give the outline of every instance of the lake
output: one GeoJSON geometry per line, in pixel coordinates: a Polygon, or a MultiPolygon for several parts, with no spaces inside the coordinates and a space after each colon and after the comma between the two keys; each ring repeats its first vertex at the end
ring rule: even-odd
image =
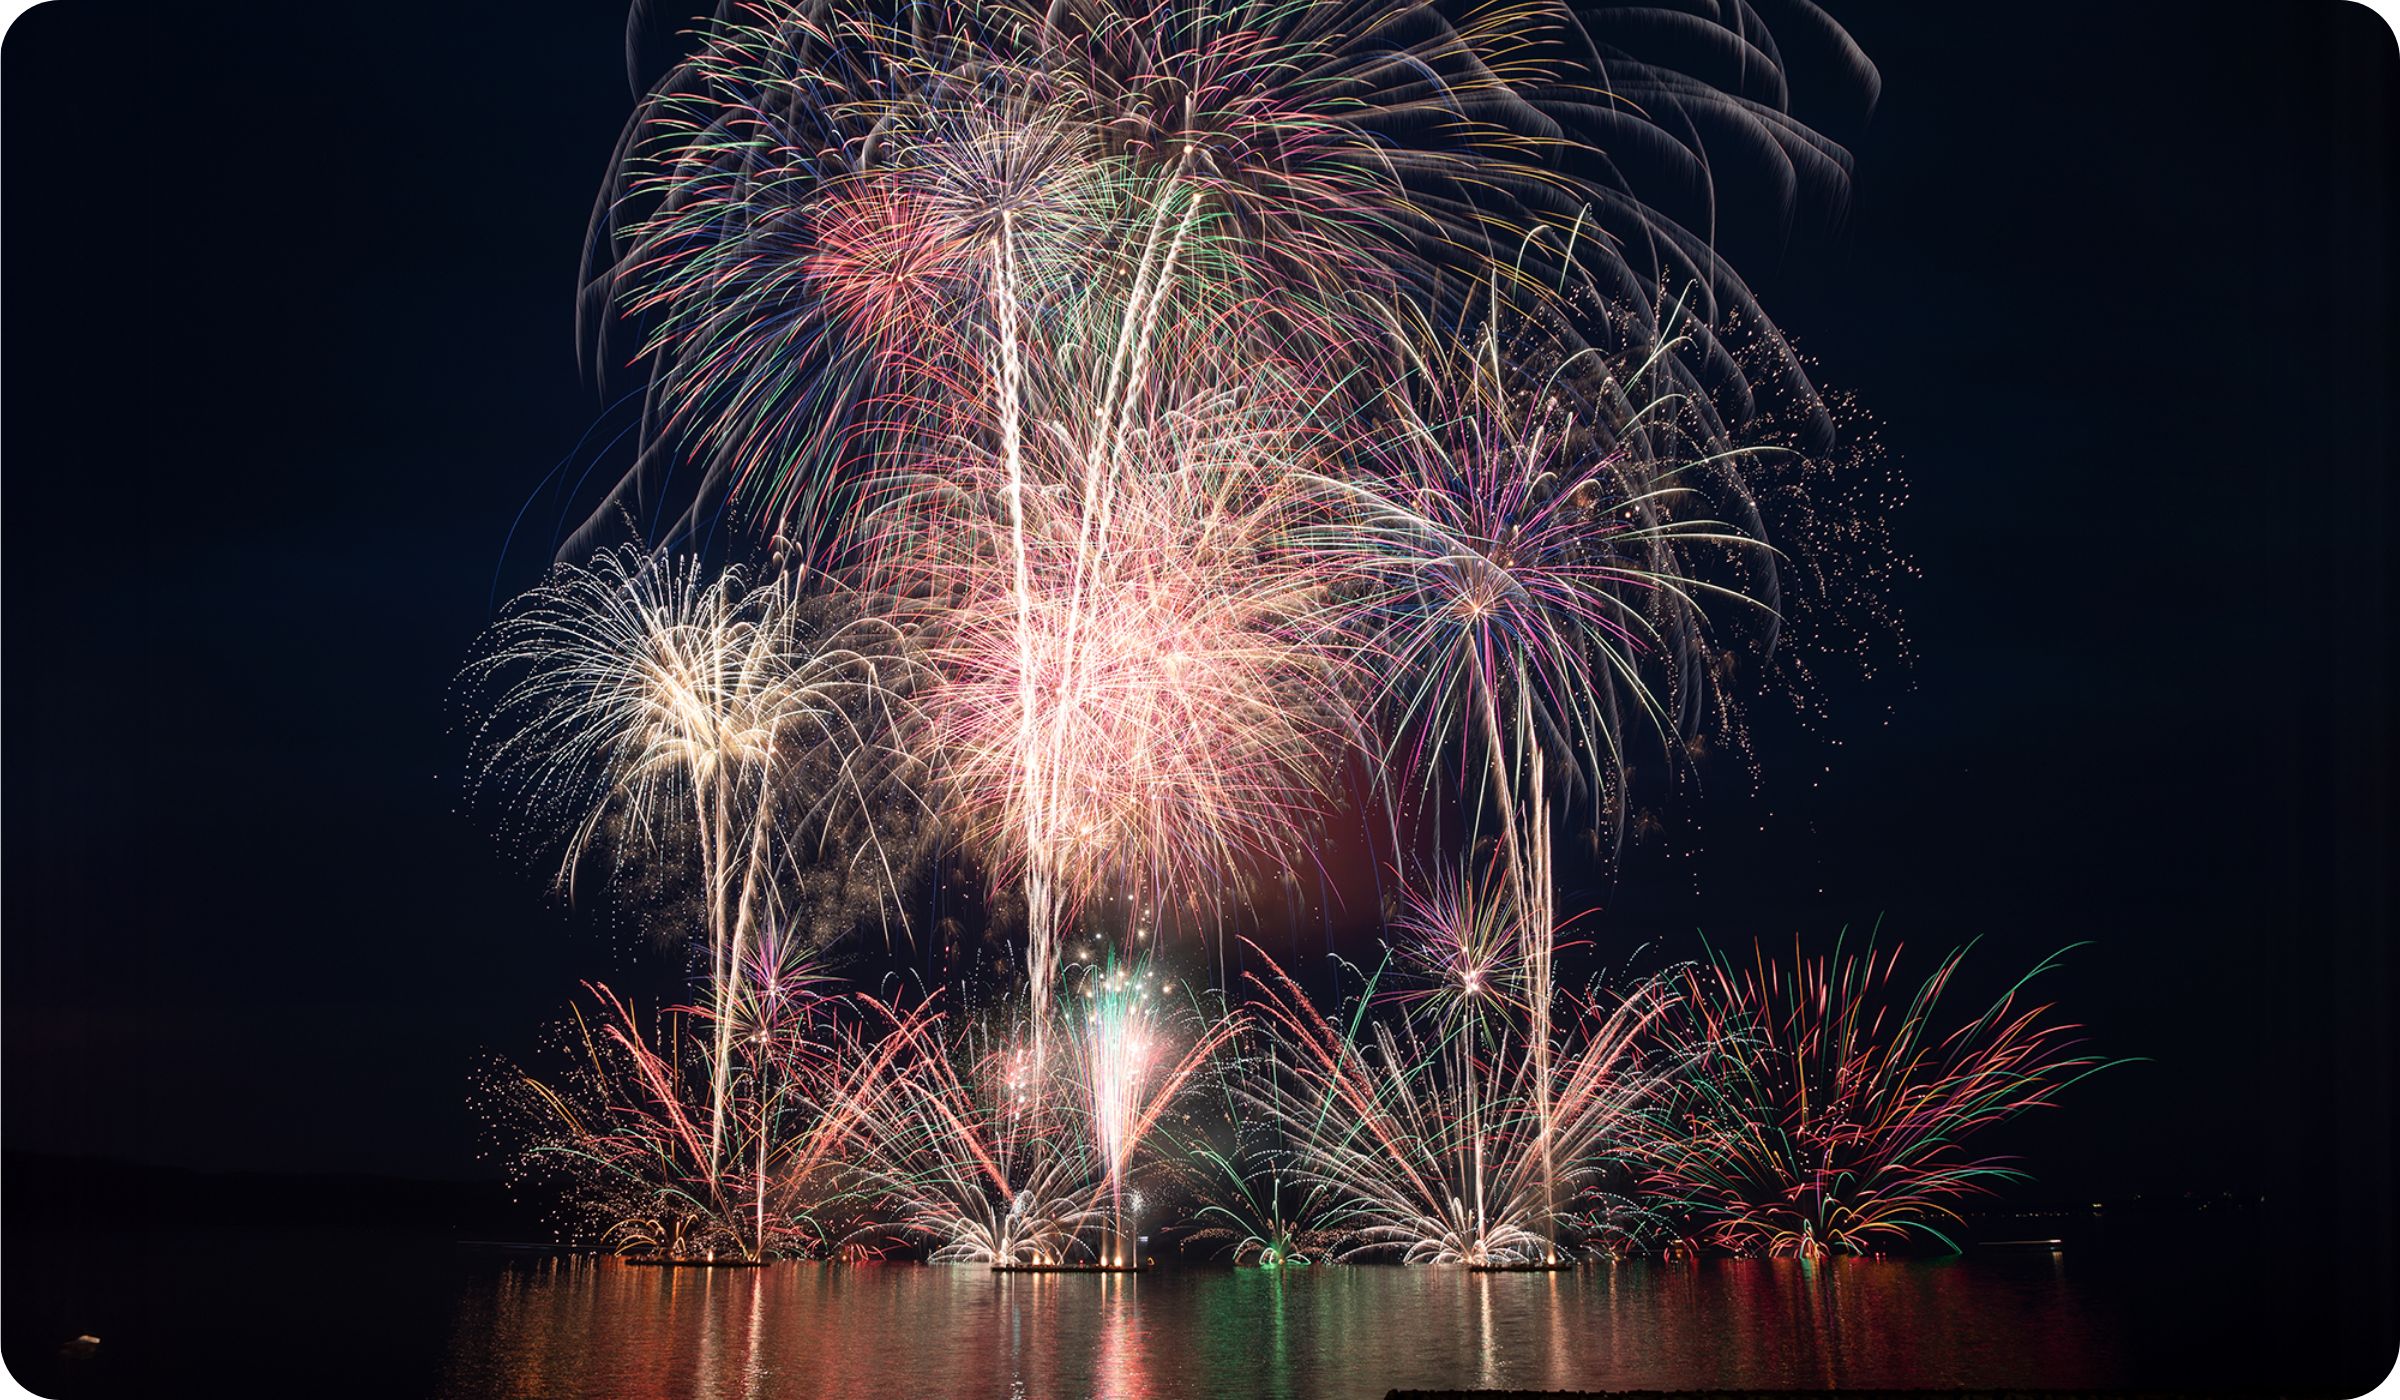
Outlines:
{"type": "Polygon", "coordinates": [[[42,1265],[10,1258],[7,1357],[17,1375],[45,1394],[180,1394],[211,1378],[253,1394],[709,1397],[1024,1397],[1381,1396],[1393,1388],[1663,1389],[1848,1387],[2341,1389],[2329,1357],[2329,1271],[2244,1250],[1976,1249],[1963,1256],[1920,1260],[1635,1262],[1554,1274],[1485,1275],[1387,1266],[1322,1267],[1273,1273],[1196,1265],[1139,1275],[996,1275],[977,1267],[788,1263],[761,1270],[643,1269],[609,1260],[427,1242],[257,1231],[189,1233],[107,1259],[42,1265]],[[58,1355],[54,1342],[84,1331],[102,1338],[95,1356],[58,1355]]]}

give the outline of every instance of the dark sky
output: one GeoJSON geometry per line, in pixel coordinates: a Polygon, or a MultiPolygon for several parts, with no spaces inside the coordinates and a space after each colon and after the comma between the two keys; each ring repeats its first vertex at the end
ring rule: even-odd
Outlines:
{"type": "MultiPolygon", "coordinates": [[[[479,1052],[522,1049],[584,976],[661,977],[639,940],[563,910],[464,806],[448,684],[502,594],[537,572],[551,520],[503,554],[517,511],[609,406],[577,363],[572,304],[585,221],[629,97],[616,4],[144,7],[67,0],[27,13],[0,54],[5,181],[5,622],[4,1139],[8,1146],[214,1167],[476,1176],[466,1078],[479,1052]]],[[[2315,3],[2233,6],[1834,4],[1885,82],[1871,123],[1798,80],[1859,157],[1850,210],[1745,262],[1770,311],[1872,416],[1912,488],[1895,533],[1924,575],[1902,598],[1917,664],[1902,680],[1840,700],[1820,732],[1762,721],[1763,783],[1721,782],[1671,819],[1698,829],[1698,861],[1631,860],[1600,929],[1688,953],[1754,935],[1818,946],[1877,919],[1926,966],[1968,938],[1983,987],[2081,939],[2049,990],[2104,1053],[2143,1056],[2005,1133],[2053,1192],[2300,1187],[2353,1203],[2388,1194],[2394,965],[2389,944],[2393,39],[2361,8],[2315,3]]]]}

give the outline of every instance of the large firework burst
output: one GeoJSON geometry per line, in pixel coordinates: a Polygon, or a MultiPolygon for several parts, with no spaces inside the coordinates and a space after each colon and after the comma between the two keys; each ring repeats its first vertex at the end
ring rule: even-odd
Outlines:
{"type": "Polygon", "coordinates": [[[1712,210],[1678,216],[1647,197],[1707,190],[1710,142],[1773,153],[1776,195],[1844,185],[1846,156],[1788,115],[1788,94],[1764,27],[1749,11],[1649,29],[1653,59],[1547,0],[1472,5],[1084,0],[1050,6],[991,0],[940,8],[747,0],[702,26],[694,52],[657,82],[628,126],[595,215],[588,314],[602,328],[620,311],[637,325],[650,378],[648,453],[608,504],[665,472],[684,448],[707,464],[690,506],[707,510],[726,492],[783,528],[811,536],[841,529],[864,407],[919,375],[976,378],[1020,325],[1096,286],[1176,305],[1179,317],[1244,324],[1204,371],[1220,381],[1263,346],[1294,347],[1338,383],[1364,358],[1390,364],[1377,307],[1399,298],[1439,313],[1491,273],[1538,280],[1563,268],[1556,237],[1527,241],[1533,229],[1589,223],[1599,289],[1632,305],[1662,282],[1699,284],[1708,298],[1709,365],[1743,380],[1714,328],[1745,316],[1776,351],[1780,342],[1710,246],[1712,210]]]}

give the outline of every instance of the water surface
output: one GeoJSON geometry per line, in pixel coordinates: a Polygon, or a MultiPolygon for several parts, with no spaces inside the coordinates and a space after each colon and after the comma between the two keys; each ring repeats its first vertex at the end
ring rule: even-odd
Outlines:
{"type": "Polygon", "coordinates": [[[1380,1397],[1392,1388],[2015,1387],[2110,1384],[2131,1378],[2102,1330],[2111,1318],[2060,1255],[2038,1253],[1940,1261],[1745,1261],[1597,1266],[1571,1274],[1495,1275],[1390,1267],[1172,1271],[1141,1276],[1001,1275],[966,1267],[787,1265],[760,1271],[648,1270],[601,1261],[556,1261],[499,1272],[462,1295],[442,1389],[469,1398],[575,1393],[662,1397],[985,1396],[1199,1397],[1248,1395],[1380,1397]]]}
{"type": "Polygon", "coordinates": [[[2253,1387],[2356,1394],[2357,1351],[2334,1321],[2360,1293],[2317,1255],[2186,1244],[2178,1248],[1977,1249],[1946,1259],[1599,1264],[1566,1274],[1484,1275],[1383,1265],[1267,1272],[1168,1263],[1150,1275],[995,1275],[981,1268],[793,1263],[757,1270],[664,1270],[401,1235],[246,1227],[51,1241],[12,1235],[6,1257],[5,1347],[9,1368],[41,1394],[152,1396],[218,1390],[257,1396],[658,1397],[662,1400],[809,1400],[814,1397],[1380,1397],[1393,1388],[1653,1389],[1894,1387],[2210,1389],[2253,1387]],[[95,1357],[62,1354],[61,1342],[85,1332],[102,1338],[95,1357]]]}

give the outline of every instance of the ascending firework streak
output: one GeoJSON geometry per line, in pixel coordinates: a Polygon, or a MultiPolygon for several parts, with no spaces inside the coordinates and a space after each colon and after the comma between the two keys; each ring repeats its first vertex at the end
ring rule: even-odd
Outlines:
{"type": "Polygon", "coordinates": [[[1555,1217],[1566,1203],[1594,1189],[1630,1146],[1642,1113],[1671,1085],[1677,1057],[1648,1053],[1643,1043],[1673,1002],[1660,981],[1648,981],[1607,1005],[1578,1005],[1564,1021],[1554,1059],[1562,1067],[1545,1108],[1537,1098],[1518,1016],[1475,1014],[1473,1007],[1500,994],[1463,967],[1448,971],[1450,1010],[1435,1039],[1427,1040],[1412,1021],[1370,1024],[1365,1017],[1374,982],[1345,1027],[1319,1013],[1292,979],[1271,962],[1249,978],[1262,996],[1255,1009],[1273,1054],[1254,1064],[1238,1091],[1250,1112],[1274,1122],[1289,1144],[1286,1171],[1293,1180],[1326,1193],[1353,1243],[1345,1257],[1394,1252],[1406,1263],[1508,1268],[1549,1263],[1557,1254],[1555,1217]]]}
{"type": "Polygon", "coordinates": [[[893,754],[891,711],[912,669],[900,636],[888,622],[863,618],[814,630],[795,588],[784,579],[751,588],[738,568],[709,578],[697,561],[627,549],[600,552],[588,567],[567,564],[510,606],[469,675],[480,681],[507,678],[478,737],[483,773],[530,820],[570,830],[559,873],[570,888],[583,858],[604,841],[621,866],[663,845],[689,842],[698,859],[716,1034],[706,1156],[713,1170],[720,1156],[744,965],[781,917],[777,864],[800,831],[828,832],[874,801],[893,754]],[[817,781],[807,793],[786,780],[804,764],[817,781]]]}
{"type": "Polygon", "coordinates": [[[2046,959],[1980,1014],[1946,1030],[1936,1020],[1938,1004],[1966,953],[1953,950],[1906,1000],[1891,978],[1901,949],[1879,958],[1871,942],[1864,953],[1773,963],[1759,949],[1751,966],[1738,967],[1722,954],[1688,974],[1688,1039],[1698,1053],[1674,1099],[1661,1103],[1644,1145],[1648,1187],[1707,1244],[1740,1253],[1797,1256],[1865,1253],[1922,1233],[1954,1249],[1939,1222],[1956,1219],[1953,1203],[2018,1174],[1999,1158],[1969,1156],[1963,1141],[1978,1130],[2049,1102],[2057,1091],[2104,1066],[2097,1057],[2072,1054],[2074,1027],[2047,1021],[2048,1006],[2020,1004],[2026,983],[2054,964],[2046,959]]]}

